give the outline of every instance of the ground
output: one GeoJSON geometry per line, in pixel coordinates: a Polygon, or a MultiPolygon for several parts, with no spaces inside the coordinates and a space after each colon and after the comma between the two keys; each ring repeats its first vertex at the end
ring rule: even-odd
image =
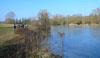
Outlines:
{"type": "Polygon", "coordinates": [[[9,24],[0,24],[0,44],[1,46],[4,42],[12,39],[16,36],[13,31],[13,25],[9,24]]]}

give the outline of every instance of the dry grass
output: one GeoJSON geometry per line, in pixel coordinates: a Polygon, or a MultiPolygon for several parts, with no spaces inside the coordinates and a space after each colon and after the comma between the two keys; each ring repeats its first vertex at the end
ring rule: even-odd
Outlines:
{"type": "Polygon", "coordinates": [[[13,24],[6,24],[0,23],[0,27],[13,27],[13,24]]]}

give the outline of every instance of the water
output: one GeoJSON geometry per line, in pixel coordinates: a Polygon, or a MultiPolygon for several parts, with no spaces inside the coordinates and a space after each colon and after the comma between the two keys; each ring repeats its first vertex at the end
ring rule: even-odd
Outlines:
{"type": "Polygon", "coordinates": [[[49,42],[48,42],[50,50],[53,54],[62,55],[62,38],[59,36],[58,32],[64,32],[64,34],[65,34],[63,38],[64,40],[64,54],[63,58],[100,58],[100,26],[52,26],[51,28],[51,32],[49,42]]]}

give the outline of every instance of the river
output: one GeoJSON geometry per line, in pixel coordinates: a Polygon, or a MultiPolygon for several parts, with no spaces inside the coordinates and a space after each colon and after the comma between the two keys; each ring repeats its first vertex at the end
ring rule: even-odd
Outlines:
{"type": "Polygon", "coordinates": [[[62,53],[64,53],[63,58],[100,58],[100,26],[51,26],[50,36],[49,37],[50,39],[48,41],[49,48],[51,52],[52,53],[58,55],[60,55],[61,57],[62,53]],[[64,34],[63,38],[60,37],[58,32],[64,33],[64,34]],[[63,45],[64,47],[63,49],[62,47],[62,38],[64,41],[63,45]],[[62,48],[64,51],[65,52],[62,52],[62,48]]]}

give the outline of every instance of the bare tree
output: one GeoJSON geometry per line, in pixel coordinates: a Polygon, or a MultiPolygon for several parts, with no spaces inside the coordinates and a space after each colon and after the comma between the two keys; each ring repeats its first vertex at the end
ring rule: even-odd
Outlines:
{"type": "Polygon", "coordinates": [[[12,12],[10,12],[5,15],[6,19],[5,21],[6,23],[10,23],[10,24],[14,23],[15,19],[14,21],[15,16],[16,16],[14,12],[10,11],[12,12]]]}
{"type": "Polygon", "coordinates": [[[38,15],[39,19],[42,25],[43,24],[44,25],[49,23],[49,14],[47,10],[41,10],[38,15]]]}

